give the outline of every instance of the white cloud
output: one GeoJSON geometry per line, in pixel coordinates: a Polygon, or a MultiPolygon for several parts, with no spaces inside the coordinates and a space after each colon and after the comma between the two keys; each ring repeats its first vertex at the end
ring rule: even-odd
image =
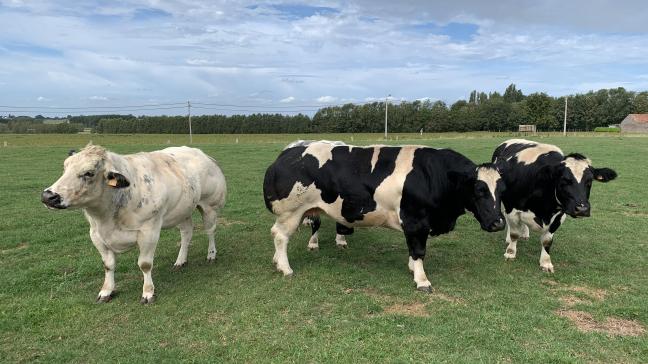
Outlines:
{"type": "Polygon", "coordinates": [[[97,101],[105,101],[109,100],[109,98],[104,96],[95,96],[97,95],[88,97],[88,100],[97,101]]]}
{"type": "Polygon", "coordinates": [[[290,103],[294,101],[295,99],[295,97],[291,96],[285,98],[280,100],[281,103],[290,103]]]}
{"type": "Polygon", "coordinates": [[[37,101],[41,102],[46,101],[50,101],[50,99],[48,98],[42,97],[44,96],[39,96],[38,98],[37,96],[37,101]]]}
{"type": "Polygon", "coordinates": [[[337,97],[329,96],[321,96],[316,99],[317,102],[324,103],[332,103],[336,101],[337,101],[338,98],[337,97]]]}

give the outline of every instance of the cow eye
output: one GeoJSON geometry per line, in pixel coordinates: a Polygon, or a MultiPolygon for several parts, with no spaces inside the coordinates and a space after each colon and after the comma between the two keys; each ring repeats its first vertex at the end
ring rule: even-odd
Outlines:
{"type": "Polygon", "coordinates": [[[87,171],[89,172],[86,172],[80,177],[85,178],[93,178],[95,175],[95,173],[91,171],[87,171]]]}

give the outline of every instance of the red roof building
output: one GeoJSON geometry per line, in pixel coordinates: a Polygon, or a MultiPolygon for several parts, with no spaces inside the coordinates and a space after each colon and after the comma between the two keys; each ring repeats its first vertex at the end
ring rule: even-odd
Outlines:
{"type": "Polygon", "coordinates": [[[622,132],[643,133],[648,133],[648,114],[630,114],[621,122],[620,127],[622,132]]]}

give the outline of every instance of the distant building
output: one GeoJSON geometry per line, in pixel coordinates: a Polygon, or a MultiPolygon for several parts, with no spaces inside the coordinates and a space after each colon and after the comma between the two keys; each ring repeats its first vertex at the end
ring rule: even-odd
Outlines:
{"type": "Polygon", "coordinates": [[[630,114],[621,122],[620,127],[622,132],[644,133],[648,133],[648,114],[630,114]]]}

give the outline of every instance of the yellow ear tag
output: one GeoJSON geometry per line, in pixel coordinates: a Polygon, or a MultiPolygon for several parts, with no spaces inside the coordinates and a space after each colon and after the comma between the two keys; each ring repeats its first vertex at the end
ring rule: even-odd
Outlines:
{"type": "Polygon", "coordinates": [[[603,180],[604,179],[602,175],[601,177],[600,175],[595,178],[598,180],[603,180]]]}
{"type": "Polygon", "coordinates": [[[109,186],[116,187],[118,183],[117,179],[115,178],[108,180],[108,183],[107,183],[109,186]]]}

